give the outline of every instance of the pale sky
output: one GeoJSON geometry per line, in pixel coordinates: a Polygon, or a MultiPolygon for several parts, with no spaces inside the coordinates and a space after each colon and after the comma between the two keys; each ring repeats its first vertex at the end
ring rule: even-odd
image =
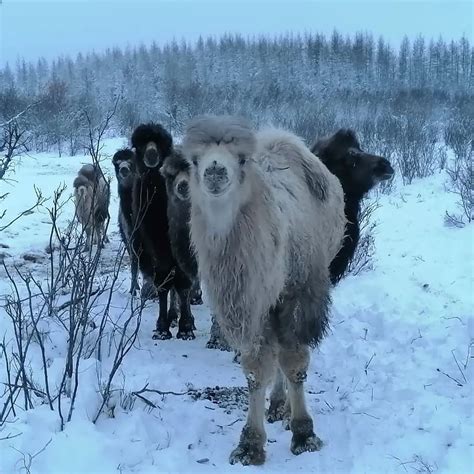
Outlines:
{"type": "Polygon", "coordinates": [[[108,47],[147,44],[154,40],[161,44],[174,38],[194,40],[200,35],[218,35],[225,32],[239,32],[244,35],[284,33],[290,31],[302,33],[306,31],[329,33],[336,27],[342,34],[352,34],[358,31],[370,31],[376,36],[382,35],[396,46],[406,33],[411,39],[421,33],[428,38],[442,36],[446,39],[459,39],[464,33],[472,42],[473,32],[473,1],[445,0],[361,0],[124,0],[0,0],[0,66],[8,61],[13,67],[19,57],[34,61],[42,56],[50,60],[62,54],[75,54],[92,50],[101,51],[108,47]]]}

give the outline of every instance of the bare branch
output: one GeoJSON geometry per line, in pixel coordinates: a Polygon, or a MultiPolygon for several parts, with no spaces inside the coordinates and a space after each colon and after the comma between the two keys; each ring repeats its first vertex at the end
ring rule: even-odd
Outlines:
{"type": "MultiPolygon", "coordinates": [[[[39,189],[35,187],[36,198],[36,202],[32,206],[25,210],[21,212],[16,217],[6,224],[0,227],[0,232],[2,232],[8,228],[21,218],[32,213],[35,209],[44,204],[48,199],[44,197],[39,189]]],[[[4,213],[0,216],[0,220],[6,214],[4,213]]]]}
{"type": "Polygon", "coordinates": [[[0,125],[1,128],[4,128],[16,121],[29,110],[42,102],[42,100],[39,100],[29,105],[24,109],[13,117],[2,123],[0,125]]]}

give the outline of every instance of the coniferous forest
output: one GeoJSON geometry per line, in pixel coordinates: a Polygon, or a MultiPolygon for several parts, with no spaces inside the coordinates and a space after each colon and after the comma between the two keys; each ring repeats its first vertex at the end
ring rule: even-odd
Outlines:
{"type": "Polygon", "coordinates": [[[161,46],[155,44],[125,50],[114,48],[101,53],[78,54],[76,58],[60,57],[50,62],[40,58],[36,63],[20,62],[0,69],[0,122],[33,105],[21,118],[28,135],[28,148],[35,151],[57,151],[60,155],[81,153],[88,129],[84,116],[92,123],[100,123],[111,109],[116,108],[108,135],[125,135],[141,121],[157,120],[179,137],[188,118],[204,113],[238,113],[249,117],[256,123],[269,122],[287,127],[306,139],[308,143],[342,126],[356,129],[364,145],[396,162],[405,182],[429,174],[446,163],[446,145],[462,154],[468,153],[471,143],[469,138],[474,128],[474,49],[467,38],[447,42],[442,39],[428,39],[420,36],[411,42],[406,36],[396,49],[381,37],[377,39],[369,34],[357,34],[350,38],[335,31],[329,36],[316,34],[245,38],[235,34],[219,38],[202,38],[194,44],[175,42],[161,46]]]}

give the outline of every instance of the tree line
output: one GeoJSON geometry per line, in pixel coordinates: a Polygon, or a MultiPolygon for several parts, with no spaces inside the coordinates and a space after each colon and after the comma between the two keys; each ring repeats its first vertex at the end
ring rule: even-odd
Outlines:
{"type": "Polygon", "coordinates": [[[219,38],[201,38],[193,44],[183,41],[124,49],[112,48],[102,53],[77,54],[76,58],[61,57],[49,62],[41,58],[34,62],[18,61],[15,67],[7,65],[0,72],[0,123],[32,104],[36,105],[21,117],[29,136],[29,147],[34,150],[74,154],[83,151],[88,128],[85,118],[98,124],[119,99],[119,104],[108,134],[113,135],[128,134],[139,122],[153,119],[161,122],[176,135],[181,134],[187,119],[201,113],[238,113],[251,117],[256,124],[269,121],[289,128],[310,141],[343,125],[356,129],[365,145],[390,158],[395,154],[403,175],[408,181],[443,163],[444,156],[438,145],[458,122],[468,131],[474,129],[474,49],[466,37],[451,41],[418,37],[412,41],[405,37],[397,49],[382,37],[377,39],[365,32],[346,37],[335,30],[331,35],[317,34],[289,34],[272,37],[245,37],[238,35],[225,35],[219,38]]]}

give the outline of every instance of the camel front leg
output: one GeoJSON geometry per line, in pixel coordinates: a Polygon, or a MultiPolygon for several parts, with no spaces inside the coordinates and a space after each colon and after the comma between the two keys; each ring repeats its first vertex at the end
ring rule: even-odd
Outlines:
{"type": "Polygon", "coordinates": [[[159,295],[159,314],[158,319],[156,323],[156,329],[154,330],[153,339],[157,340],[162,340],[171,339],[172,337],[170,330],[170,322],[168,318],[168,289],[161,288],[158,293],[159,295]]]}
{"type": "Polygon", "coordinates": [[[85,228],[86,240],[85,249],[86,251],[90,251],[92,247],[93,241],[93,233],[92,229],[88,226],[86,227],[85,228]]]}
{"type": "Polygon", "coordinates": [[[177,292],[179,303],[180,315],[178,325],[177,339],[190,340],[195,339],[195,336],[193,330],[195,328],[194,323],[194,318],[191,311],[189,299],[190,299],[190,289],[178,289],[177,292]]]}
{"type": "Polygon", "coordinates": [[[265,396],[266,388],[270,382],[274,373],[276,356],[271,345],[264,345],[259,350],[252,353],[246,352],[242,353],[241,363],[248,382],[249,398],[249,408],[246,423],[241,433],[239,444],[232,452],[230,456],[230,464],[240,463],[244,465],[260,465],[264,463],[265,459],[265,454],[264,447],[266,440],[266,435],[264,427],[265,409],[265,396]]]}

